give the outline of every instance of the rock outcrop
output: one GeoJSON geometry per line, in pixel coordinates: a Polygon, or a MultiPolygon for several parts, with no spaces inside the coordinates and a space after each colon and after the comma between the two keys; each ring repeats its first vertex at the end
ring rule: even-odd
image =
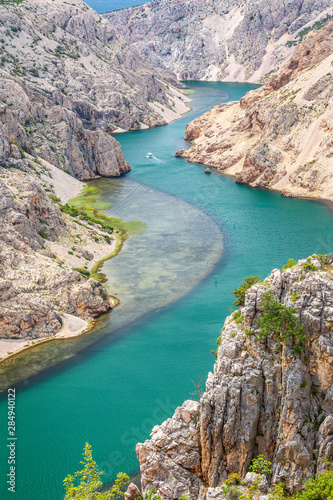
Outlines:
{"type": "MultiPolygon", "coordinates": [[[[109,310],[112,306],[109,295],[101,284],[91,278],[87,280],[82,275],[89,276],[87,260],[92,266],[95,256],[91,251],[96,252],[96,258],[110,254],[110,246],[107,242],[102,231],[97,227],[84,227],[79,221],[61,212],[52,185],[52,175],[42,164],[33,164],[24,159],[19,159],[20,152],[16,146],[10,145],[12,154],[6,167],[0,166],[0,338],[38,338],[56,334],[62,327],[62,315],[66,313],[86,320],[91,319],[109,310]],[[78,263],[79,271],[73,269],[72,259],[78,263]]],[[[67,182],[76,181],[66,174],[62,174],[67,182]]]]}
{"type": "Polygon", "coordinates": [[[122,154],[119,144],[110,134],[115,131],[139,129],[165,124],[187,110],[181,93],[163,80],[134,47],[129,46],[108,22],[79,0],[74,0],[69,3],[61,0],[32,0],[28,2],[5,2],[0,8],[0,122],[8,132],[9,139],[27,151],[37,155],[80,179],[89,179],[99,176],[117,176],[131,169],[122,154]]]}
{"type": "Polygon", "coordinates": [[[279,66],[290,54],[292,45],[299,42],[303,35],[303,29],[310,28],[319,20],[326,18],[328,13],[333,14],[330,0],[319,1],[315,0],[292,0],[287,4],[281,0],[275,0],[273,5],[263,0],[248,1],[244,0],[179,0],[171,1],[167,0],[154,0],[146,4],[108,13],[104,15],[117,30],[151,62],[153,66],[175,72],[179,79],[198,80],[198,79],[257,82],[262,77],[279,66]]]}
{"type": "Polygon", "coordinates": [[[187,128],[185,138],[193,143],[191,148],[176,153],[192,162],[197,162],[214,167],[220,172],[236,176],[236,181],[258,187],[272,188],[280,191],[287,195],[320,198],[333,201],[333,141],[332,122],[333,102],[332,97],[333,75],[332,71],[333,57],[333,22],[329,21],[322,29],[310,34],[295,50],[292,56],[264,86],[247,94],[238,102],[219,105],[189,124],[187,128]]]}
{"type": "Polygon", "coordinates": [[[163,500],[177,499],[186,494],[192,499],[208,500],[229,498],[222,494],[221,486],[230,474],[236,473],[245,479],[248,486],[253,479],[247,472],[251,460],[261,453],[272,462],[272,473],[266,486],[282,481],[290,492],[298,490],[307,479],[323,468],[322,459],[333,461],[333,279],[333,258],[328,256],[313,257],[303,260],[282,272],[276,269],[268,278],[247,290],[243,306],[226,319],[218,344],[217,357],[213,372],[208,375],[206,390],[199,401],[186,401],[169,420],[153,429],[150,440],[137,445],[137,454],[140,462],[143,494],[155,487],[163,500]],[[295,354],[295,344],[291,341],[279,342],[275,333],[259,340],[257,319],[263,316],[263,299],[270,292],[276,302],[295,309],[294,314],[302,324],[306,340],[300,353],[295,354]]]}

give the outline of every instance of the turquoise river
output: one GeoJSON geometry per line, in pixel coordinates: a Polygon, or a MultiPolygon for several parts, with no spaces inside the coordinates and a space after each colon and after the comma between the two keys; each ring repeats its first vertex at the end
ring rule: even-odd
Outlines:
{"type": "Polygon", "coordinates": [[[118,135],[125,156],[133,170],[119,179],[101,179],[92,183],[100,188],[103,200],[113,204],[107,212],[128,220],[139,219],[148,225],[143,233],[128,240],[119,255],[105,264],[104,271],[108,278],[107,288],[121,299],[121,304],[112,313],[101,318],[94,332],[75,339],[44,344],[0,364],[0,385],[3,392],[0,401],[0,498],[23,500],[60,500],[65,497],[62,482],[66,475],[79,469],[82,450],[87,441],[92,445],[94,457],[104,473],[104,483],[111,482],[119,470],[133,475],[138,471],[135,444],[148,438],[153,427],[172,415],[176,407],[189,397],[194,388],[191,382],[199,376],[205,378],[215,363],[211,353],[233,300],[231,292],[247,274],[266,276],[274,268],[281,268],[290,257],[297,259],[316,253],[329,253],[333,246],[333,221],[331,209],[323,203],[282,197],[277,193],[235,184],[234,179],[215,174],[205,176],[204,167],[173,156],[177,150],[188,146],[183,139],[186,124],[213,105],[225,101],[238,99],[254,86],[244,84],[210,83],[192,82],[192,111],[165,127],[118,135]],[[16,387],[16,494],[8,492],[7,387],[16,387]],[[145,158],[148,151],[153,153],[153,159],[145,158]]]}

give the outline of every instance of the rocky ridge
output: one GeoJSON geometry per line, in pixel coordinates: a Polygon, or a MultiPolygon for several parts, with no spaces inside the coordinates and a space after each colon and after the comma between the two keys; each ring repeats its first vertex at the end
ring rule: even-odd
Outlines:
{"type": "Polygon", "coordinates": [[[175,73],[179,79],[190,80],[205,79],[215,81],[244,81],[257,82],[269,72],[276,69],[290,54],[292,45],[299,42],[303,29],[313,26],[318,21],[332,14],[331,1],[305,0],[292,0],[286,4],[283,0],[276,0],[272,5],[263,0],[251,2],[244,0],[178,0],[154,0],[143,5],[108,13],[104,15],[117,30],[157,68],[166,69],[175,73]]]}
{"type": "Polygon", "coordinates": [[[60,0],[24,0],[20,2],[9,2],[0,6],[0,124],[5,135],[4,140],[8,138],[26,151],[42,158],[80,179],[89,179],[98,176],[116,176],[131,169],[122,154],[119,144],[110,134],[117,131],[139,129],[165,124],[188,110],[184,103],[187,98],[171,85],[167,84],[135,49],[127,44],[109,23],[80,0],[74,0],[70,3],[60,0]]]}
{"type": "MultiPolygon", "coordinates": [[[[86,279],[93,264],[98,260],[111,252],[115,245],[115,238],[111,235],[106,238],[103,230],[93,225],[88,226],[62,212],[59,207],[56,186],[78,183],[79,191],[82,186],[66,173],[61,172],[55,167],[49,168],[42,162],[35,162],[22,158],[17,146],[11,144],[12,164],[0,168],[0,338],[28,338],[33,339],[55,335],[61,330],[65,314],[88,320],[108,311],[113,305],[105,288],[93,278],[86,279]]],[[[62,203],[66,202],[69,198],[62,193],[62,203]]]]}
{"type": "MultiPolygon", "coordinates": [[[[246,473],[252,459],[261,453],[272,462],[272,473],[255,498],[268,499],[265,493],[271,484],[282,481],[290,492],[298,490],[305,480],[324,468],[322,459],[333,462],[333,388],[332,381],[333,345],[332,336],[333,314],[333,259],[329,256],[313,256],[293,264],[282,272],[276,268],[269,277],[248,289],[242,307],[226,319],[218,344],[214,373],[210,373],[206,382],[206,390],[199,401],[187,401],[175,412],[174,416],[152,430],[151,439],[136,447],[141,470],[143,495],[155,487],[162,500],[177,499],[184,495],[201,500],[227,500],[220,487],[229,475],[236,473],[243,477],[248,487],[255,478],[246,473]],[[295,354],[292,342],[284,341],[281,351],[275,335],[258,340],[258,320],[263,314],[263,299],[270,292],[277,302],[296,309],[295,316],[301,321],[306,337],[306,345],[300,354],[295,354]]],[[[240,489],[246,491],[246,486],[240,489]]]]}
{"type": "Polygon", "coordinates": [[[193,162],[202,163],[216,168],[218,172],[236,176],[236,182],[278,190],[286,195],[319,198],[333,201],[333,179],[332,175],[333,163],[332,121],[333,103],[331,90],[333,83],[333,21],[328,21],[321,30],[311,33],[294,51],[291,57],[276,74],[272,75],[266,85],[247,94],[239,101],[219,105],[192,122],[187,126],[185,138],[192,143],[191,149],[175,153],[193,162]]]}

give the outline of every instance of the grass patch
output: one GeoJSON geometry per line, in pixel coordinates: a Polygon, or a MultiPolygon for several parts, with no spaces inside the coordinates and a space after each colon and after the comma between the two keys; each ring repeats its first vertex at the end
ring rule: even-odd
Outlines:
{"type": "MultiPolygon", "coordinates": [[[[101,229],[110,234],[114,234],[116,238],[116,244],[115,249],[97,262],[94,265],[90,272],[90,276],[101,283],[105,283],[107,280],[105,274],[100,272],[105,261],[110,259],[116,255],[121,249],[127,238],[131,235],[139,235],[145,229],[146,224],[137,220],[124,222],[122,219],[109,217],[98,211],[107,209],[113,206],[109,203],[100,201],[100,196],[99,189],[94,186],[90,186],[86,184],[81,193],[76,197],[68,201],[66,205],[61,207],[62,211],[76,218],[87,221],[88,224],[94,224],[99,225],[101,229]]],[[[104,235],[105,240],[109,243],[111,243],[110,237],[104,235]]]]}
{"type": "Polygon", "coordinates": [[[104,214],[97,212],[100,210],[105,210],[111,207],[111,204],[99,201],[100,196],[98,187],[85,185],[85,186],[81,193],[76,197],[68,201],[68,207],[77,211],[79,216],[88,222],[99,224],[104,229],[109,230],[106,232],[112,232],[119,231],[124,238],[126,238],[130,235],[136,235],[141,233],[147,225],[140,221],[133,221],[125,222],[121,219],[117,218],[108,217],[104,214]]]}

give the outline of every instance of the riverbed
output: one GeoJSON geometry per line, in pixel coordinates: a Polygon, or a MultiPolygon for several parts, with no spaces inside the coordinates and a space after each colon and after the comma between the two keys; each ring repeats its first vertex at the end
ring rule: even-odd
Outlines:
{"type": "MultiPolygon", "coordinates": [[[[132,165],[132,171],[119,179],[96,180],[93,184],[100,188],[103,201],[113,203],[108,213],[127,220],[140,219],[148,225],[146,231],[129,239],[120,254],[104,265],[110,292],[120,297],[121,305],[100,320],[96,330],[81,338],[41,345],[3,364],[0,368],[0,381],[3,387],[10,385],[16,388],[17,445],[17,498],[24,500],[60,499],[64,497],[62,483],[65,476],[77,470],[85,442],[92,444],[94,458],[104,472],[103,482],[111,481],[118,471],[134,474],[138,468],[135,452],[135,443],[147,439],[153,426],[172,416],[174,409],[189,397],[194,388],[191,382],[207,375],[215,363],[211,353],[233,300],[231,292],[245,276],[258,274],[262,279],[274,268],[281,268],[289,258],[299,259],[315,253],[329,253],[333,245],[333,218],[329,207],[322,203],[283,197],[278,193],[235,184],[234,179],[213,173],[207,177],[204,167],[173,156],[176,151],[188,146],[183,139],[186,124],[214,104],[238,99],[254,86],[248,84],[192,82],[192,111],[168,126],[118,135],[126,159],[132,165]],[[146,158],[147,152],[152,152],[153,158],[146,158]]],[[[7,459],[6,433],[2,431],[0,443],[1,498],[13,498],[6,488],[7,459]]],[[[6,430],[7,392],[0,401],[1,428],[6,430]]]]}

